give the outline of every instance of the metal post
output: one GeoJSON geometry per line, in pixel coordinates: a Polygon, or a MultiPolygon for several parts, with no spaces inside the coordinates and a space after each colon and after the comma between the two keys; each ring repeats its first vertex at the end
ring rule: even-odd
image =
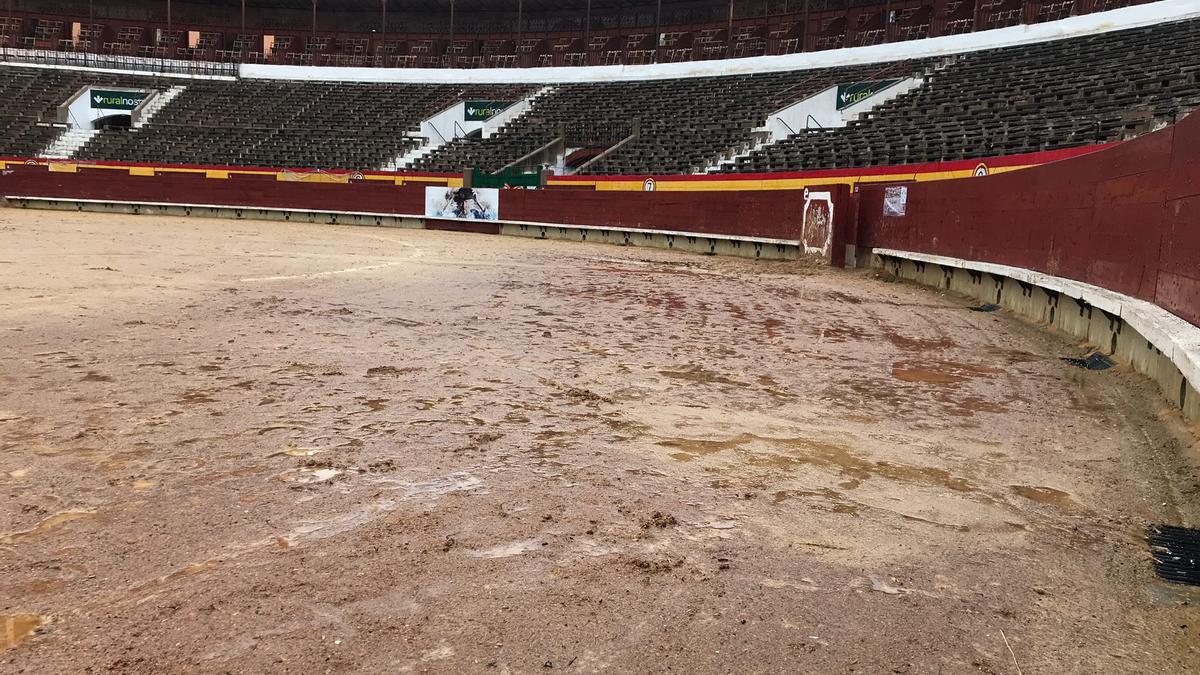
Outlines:
{"type": "Polygon", "coordinates": [[[804,0],[803,28],[800,45],[800,52],[807,52],[809,27],[809,0],[804,0]]]}
{"type": "Polygon", "coordinates": [[[517,37],[515,43],[519,46],[521,40],[522,32],[523,8],[523,0],[518,0],[518,12],[516,32],[517,37]]]}
{"type": "Polygon", "coordinates": [[[654,62],[659,62],[659,48],[661,40],[661,10],[662,0],[657,0],[656,19],[654,41],[654,62]]]}
{"type": "MultiPolygon", "coordinates": [[[[317,0],[312,0],[311,34],[312,49],[314,50],[313,56],[315,57],[316,34],[317,30],[317,0]]],[[[313,61],[313,65],[316,65],[316,60],[314,57],[313,61]]]]}
{"type": "Polygon", "coordinates": [[[591,7],[591,0],[587,0],[587,4],[584,31],[584,40],[585,44],[590,43],[590,29],[591,7]]]}
{"type": "MultiPolygon", "coordinates": [[[[448,49],[452,49],[454,44],[455,34],[455,0],[450,0],[450,14],[449,37],[449,41],[450,43],[448,49]]],[[[447,57],[449,55],[444,54],[443,57],[447,57]]]]}
{"type": "Polygon", "coordinates": [[[387,28],[387,0],[381,0],[382,13],[381,18],[381,41],[386,38],[387,28]]]}
{"type": "Polygon", "coordinates": [[[240,32],[239,38],[243,38],[244,43],[244,37],[246,30],[246,0],[241,0],[240,32]]]}
{"type": "Polygon", "coordinates": [[[890,5],[891,0],[886,0],[885,4],[883,17],[884,21],[884,31],[883,42],[891,42],[891,34],[892,26],[890,14],[891,14],[890,5]]]}
{"type": "MultiPolygon", "coordinates": [[[[167,6],[167,38],[168,46],[170,43],[170,37],[172,33],[172,21],[171,0],[167,0],[166,6],[167,6]]],[[[167,57],[170,57],[169,46],[168,47],[167,57]]]]}
{"type": "Polygon", "coordinates": [[[729,0],[729,5],[727,31],[727,39],[726,56],[727,58],[732,56],[733,42],[733,34],[732,27],[734,16],[734,0],[729,0]]]}
{"type": "Polygon", "coordinates": [[[89,0],[88,6],[89,8],[88,31],[88,52],[92,52],[94,47],[95,39],[92,33],[92,28],[94,24],[94,15],[93,0],[89,0]]]}

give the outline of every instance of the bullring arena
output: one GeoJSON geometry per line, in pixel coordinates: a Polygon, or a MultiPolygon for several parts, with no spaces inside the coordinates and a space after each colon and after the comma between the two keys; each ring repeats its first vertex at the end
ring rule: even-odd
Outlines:
{"type": "MultiPolygon", "coordinates": [[[[401,32],[371,37],[366,61],[345,29],[297,31],[293,52],[230,56],[251,26],[308,11],[265,0],[214,38],[177,5],[170,20],[189,47],[150,38],[124,48],[98,46],[143,24],[105,16],[66,43],[41,44],[56,13],[9,9],[1,86],[0,333],[0,672],[375,672],[1186,673],[1199,669],[1200,428],[1200,118],[1188,115],[1200,101],[1200,9],[1188,2],[980,3],[970,11],[928,0],[863,7],[809,3],[785,32],[776,15],[747,9],[706,24],[696,7],[650,16],[666,47],[608,30],[620,61],[553,23],[580,8],[523,5],[508,42],[462,24],[432,50],[401,32]],[[671,107],[708,92],[731,100],[686,122],[671,107]],[[346,112],[375,100],[396,105],[375,111],[356,129],[346,112]],[[803,115],[841,123],[798,132],[803,115]],[[374,123],[403,124],[398,141],[374,123]]],[[[644,5],[596,2],[599,17],[644,5]]],[[[331,24],[357,16],[349,6],[320,15],[331,24]]]]}

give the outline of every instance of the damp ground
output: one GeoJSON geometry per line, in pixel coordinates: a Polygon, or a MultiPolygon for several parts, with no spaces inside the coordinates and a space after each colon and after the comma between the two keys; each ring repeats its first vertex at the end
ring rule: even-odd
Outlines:
{"type": "Polygon", "coordinates": [[[633,672],[1178,673],[1200,670],[1200,597],[1155,580],[1142,531],[1148,523],[1196,524],[1199,504],[1193,435],[1146,381],[1123,368],[1091,373],[1059,361],[1085,348],[1006,314],[970,312],[966,300],[860,273],[639,249],[447,233],[273,223],[0,210],[0,672],[633,672]]]}

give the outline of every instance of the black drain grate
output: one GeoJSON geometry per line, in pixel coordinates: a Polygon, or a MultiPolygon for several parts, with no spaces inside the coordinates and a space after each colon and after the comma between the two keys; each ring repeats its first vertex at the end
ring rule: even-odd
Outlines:
{"type": "Polygon", "coordinates": [[[1088,370],[1099,371],[1110,369],[1115,365],[1113,361],[1103,354],[1099,352],[1095,352],[1083,358],[1062,357],[1061,360],[1071,365],[1088,370]]]}
{"type": "Polygon", "coordinates": [[[1200,530],[1162,525],[1155,525],[1147,527],[1147,538],[1155,564],[1155,570],[1158,576],[1170,582],[1200,586],[1200,530]]]}

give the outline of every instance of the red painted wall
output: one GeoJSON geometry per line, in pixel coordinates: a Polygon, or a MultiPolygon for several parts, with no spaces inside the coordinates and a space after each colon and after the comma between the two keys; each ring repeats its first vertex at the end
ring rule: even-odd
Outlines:
{"type": "MultiPolygon", "coordinates": [[[[344,184],[277,181],[273,176],[237,176],[225,179],[207,178],[203,174],[165,172],[155,176],[135,176],[109,169],[80,169],[79,173],[50,172],[46,166],[17,166],[4,170],[0,176],[0,195],[136,202],[164,202],[186,204],[369,212],[423,216],[425,187],[420,185],[396,185],[375,181],[354,181],[344,184]]],[[[647,229],[792,240],[801,239],[804,190],[677,192],[598,191],[567,189],[533,190],[506,190],[501,195],[500,216],[507,221],[647,229]]],[[[826,188],[834,191],[837,209],[849,204],[847,187],[839,185],[826,188]]],[[[846,222],[854,213],[834,214],[838,222],[846,222]]]]}
{"type": "Polygon", "coordinates": [[[1118,146],[1068,160],[984,178],[909,184],[906,216],[883,216],[884,185],[864,186],[860,194],[857,238],[859,246],[891,248],[1022,267],[1093,284],[1150,301],[1194,323],[1200,324],[1200,115],[1191,115],[1177,125],[1118,146]]]}

